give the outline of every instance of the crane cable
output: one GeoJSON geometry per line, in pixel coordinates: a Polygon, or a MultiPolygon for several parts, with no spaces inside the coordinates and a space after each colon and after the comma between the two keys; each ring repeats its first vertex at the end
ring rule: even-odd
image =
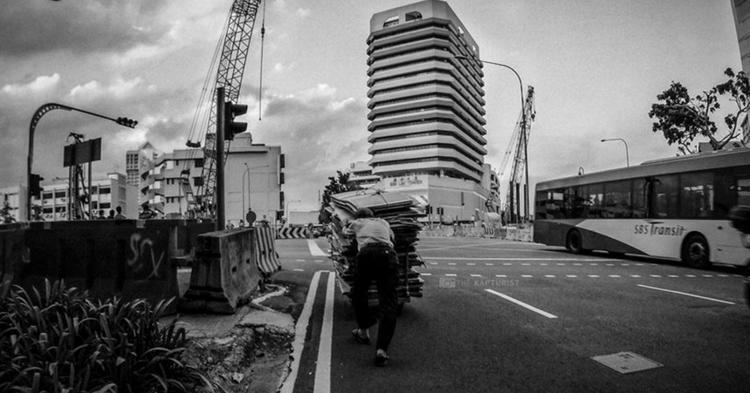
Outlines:
{"type": "Polygon", "coordinates": [[[262,91],[263,65],[264,47],[265,25],[265,9],[266,1],[263,4],[263,15],[261,31],[261,42],[260,65],[260,72],[259,93],[258,97],[259,103],[259,121],[261,120],[262,108],[262,91]]]}

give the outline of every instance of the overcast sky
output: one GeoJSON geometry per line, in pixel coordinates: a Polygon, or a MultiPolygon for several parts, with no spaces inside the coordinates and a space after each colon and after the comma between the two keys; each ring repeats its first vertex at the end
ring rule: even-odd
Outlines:
{"type": "MultiPolygon", "coordinates": [[[[580,166],[588,173],[626,165],[624,144],[617,142],[600,143],[601,138],[623,138],[628,141],[631,165],[650,159],[674,156],[678,150],[652,131],[648,112],[657,94],[669,87],[671,81],[681,81],[694,96],[724,80],[723,73],[727,66],[740,71],[741,65],[730,0],[565,0],[453,0],[448,2],[477,42],[483,60],[510,64],[536,92],[536,114],[529,145],[530,182],[576,174],[580,166]]],[[[36,128],[34,171],[47,179],[68,176],[62,165],[63,147],[70,132],[83,133],[88,138],[103,138],[103,160],[94,164],[94,172],[125,171],[125,153],[148,140],[163,152],[185,147],[205,79],[232,0],[89,0],[85,1],[3,0],[0,13],[0,188],[25,182],[29,122],[35,110],[45,103],[55,102],[113,117],[126,116],[140,121],[135,131],[90,116],[58,110],[46,114],[36,128]]],[[[258,121],[261,13],[252,39],[240,101],[251,105],[246,119],[255,142],[281,146],[286,156],[286,200],[303,200],[292,209],[316,209],[317,196],[337,170],[346,170],[353,161],[368,160],[366,48],[370,17],[375,13],[412,2],[397,0],[270,0],[266,5],[262,105],[262,121],[258,121]]],[[[499,167],[520,111],[520,87],[512,71],[487,64],[485,68],[488,151],[487,163],[499,167]]]]}

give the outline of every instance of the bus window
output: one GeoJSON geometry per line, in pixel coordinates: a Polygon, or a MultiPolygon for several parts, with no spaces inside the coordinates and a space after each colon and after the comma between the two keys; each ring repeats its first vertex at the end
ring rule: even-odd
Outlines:
{"type": "Polygon", "coordinates": [[[652,182],[653,192],[653,201],[652,210],[653,218],[678,218],[678,207],[677,203],[678,197],[678,175],[664,175],[654,178],[652,182]]]}
{"type": "Polygon", "coordinates": [[[713,218],[714,197],[713,172],[703,172],[701,173],[688,173],[680,175],[680,218],[713,218]]]}
{"type": "Polygon", "coordinates": [[[585,203],[588,205],[588,211],[587,218],[603,218],[603,184],[593,184],[586,187],[587,192],[588,193],[584,195],[587,199],[585,203]]]}
{"type": "Polygon", "coordinates": [[[737,179],[737,185],[736,189],[737,195],[737,205],[750,205],[750,179],[746,178],[737,179]]]}
{"type": "Polygon", "coordinates": [[[645,179],[638,179],[633,182],[632,209],[632,218],[645,218],[647,209],[646,206],[646,187],[647,183],[645,179]]]}
{"type": "Polygon", "coordinates": [[[605,218],[631,218],[631,182],[627,180],[609,183],[604,184],[603,214],[605,218]]]}

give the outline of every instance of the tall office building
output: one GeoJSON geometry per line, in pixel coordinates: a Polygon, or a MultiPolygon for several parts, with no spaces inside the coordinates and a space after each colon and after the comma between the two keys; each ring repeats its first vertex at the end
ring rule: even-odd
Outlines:
{"type": "Polygon", "coordinates": [[[735,21],[735,25],[737,33],[743,71],[746,73],[750,72],[750,0],[730,0],[735,21]]]}
{"type": "Polygon", "coordinates": [[[380,12],[372,16],[367,50],[368,58],[369,136],[372,173],[381,177],[385,188],[400,187],[432,207],[444,207],[447,215],[460,221],[477,218],[477,212],[493,210],[492,199],[491,169],[484,162],[486,140],[483,79],[478,46],[446,1],[427,0],[380,12]]]}

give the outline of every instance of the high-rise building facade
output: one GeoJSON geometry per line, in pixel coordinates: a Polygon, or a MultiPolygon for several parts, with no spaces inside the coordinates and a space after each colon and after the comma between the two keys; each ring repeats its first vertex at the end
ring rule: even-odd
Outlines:
{"type": "Polygon", "coordinates": [[[457,59],[456,56],[478,57],[479,49],[451,8],[444,1],[428,0],[378,13],[371,18],[371,32],[368,40],[369,125],[372,158],[370,162],[374,173],[384,177],[416,173],[437,174],[479,182],[482,177],[482,165],[486,149],[482,71],[479,62],[457,59]]]}
{"type": "Polygon", "coordinates": [[[483,77],[478,45],[446,1],[427,0],[373,14],[368,38],[369,134],[372,173],[381,177],[383,189],[397,188],[434,207],[443,207],[446,215],[458,221],[477,219],[481,212],[494,211],[496,184],[491,184],[491,169],[484,162],[486,140],[483,77]]]}
{"type": "Polygon", "coordinates": [[[739,46],[743,71],[746,73],[750,72],[750,0],[730,0],[732,7],[738,39],[739,46]]]}

